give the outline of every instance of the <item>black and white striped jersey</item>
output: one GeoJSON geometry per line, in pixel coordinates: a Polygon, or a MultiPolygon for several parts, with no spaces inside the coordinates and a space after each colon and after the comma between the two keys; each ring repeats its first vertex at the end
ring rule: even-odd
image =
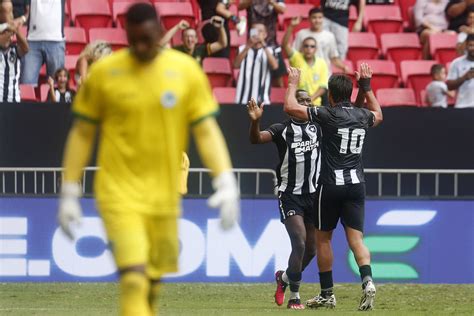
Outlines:
{"type": "Polygon", "coordinates": [[[345,103],[340,103],[334,106],[308,108],[308,116],[311,122],[319,123],[323,131],[322,148],[322,163],[320,183],[341,185],[363,183],[365,183],[362,159],[362,152],[364,141],[368,128],[374,124],[375,116],[368,109],[355,107],[350,102],[345,103]]]}
{"type": "Polygon", "coordinates": [[[313,193],[316,191],[316,186],[319,175],[321,159],[320,158],[320,142],[322,134],[319,125],[311,122],[298,122],[290,119],[282,123],[272,124],[267,130],[272,136],[273,141],[276,145],[279,153],[280,162],[276,170],[278,181],[278,191],[299,195],[313,193]]]}
{"type": "Polygon", "coordinates": [[[20,102],[20,96],[19,85],[21,64],[21,60],[18,54],[18,50],[16,45],[12,45],[5,50],[0,51],[1,52],[0,61],[0,90],[1,102],[20,102]]]}

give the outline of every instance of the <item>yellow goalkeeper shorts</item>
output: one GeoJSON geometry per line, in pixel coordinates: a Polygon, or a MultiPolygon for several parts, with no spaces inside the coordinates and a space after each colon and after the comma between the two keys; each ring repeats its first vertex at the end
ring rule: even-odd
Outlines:
{"type": "Polygon", "coordinates": [[[145,265],[148,278],[157,279],[166,273],[177,272],[178,266],[179,246],[177,225],[178,225],[177,217],[165,217],[153,216],[132,212],[122,212],[109,209],[101,209],[101,214],[116,264],[119,270],[134,266],[145,265]]]}

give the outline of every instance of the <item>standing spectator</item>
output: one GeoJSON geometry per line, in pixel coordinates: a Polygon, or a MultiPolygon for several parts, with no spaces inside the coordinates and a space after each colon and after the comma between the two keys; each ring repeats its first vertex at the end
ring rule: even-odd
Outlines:
{"type": "Polygon", "coordinates": [[[22,83],[31,84],[37,84],[41,66],[46,63],[47,76],[54,76],[55,71],[60,68],[64,67],[65,52],[64,27],[65,0],[31,0],[30,9],[30,15],[28,29],[28,41],[30,48],[29,54],[25,56],[22,73],[22,83]]]}
{"type": "Polygon", "coordinates": [[[470,5],[474,5],[474,0],[450,0],[445,9],[446,16],[448,17],[449,23],[449,29],[456,32],[459,32],[461,27],[466,24],[467,16],[467,10],[470,5]]]}
{"type": "Polygon", "coordinates": [[[208,57],[213,54],[227,47],[227,36],[223,25],[224,19],[218,16],[214,16],[211,20],[212,27],[219,29],[219,37],[217,41],[210,43],[198,44],[198,38],[197,31],[189,26],[188,21],[182,20],[165,34],[160,42],[160,46],[166,46],[176,33],[180,30],[182,30],[182,38],[183,44],[172,48],[185,53],[191,56],[201,65],[204,58],[208,57]]]}
{"type": "Polygon", "coordinates": [[[414,9],[414,13],[415,23],[422,47],[422,57],[425,59],[430,59],[429,39],[430,35],[446,31],[448,27],[448,22],[446,18],[444,10],[449,0],[417,0],[414,9]]]}
{"type": "Polygon", "coordinates": [[[278,62],[274,55],[273,49],[266,44],[267,32],[264,24],[257,23],[252,25],[250,32],[250,36],[247,43],[239,47],[239,52],[234,61],[234,68],[240,68],[239,76],[237,86],[236,100],[235,103],[240,104],[246,104],[249,99],[254,98],[259,103],[270,104],[270,97],[269,97],[271,81],[271,77],[270,70],[274,70],[278,68],[278,62]]]}
{"type": "Polygon", "coordinates": [[[92,64],[100,59],[109,55],[112,53],[112,49],[111,45],[107,42],[98,40],[88,44],[81,53],[76,63],[76,68],[75,81],[78,89],[87,76],[89,68],[92,64]]]}
{"type": "Polygon", "coordinates": [[[16,28],[21,27],[28,20],[29,14],[29,6],[26,0],[13,0],[13,4],[11,0],[0,0],[0,32],[2,32],[8,28],[8,23],[12,21],[16,28]],[[21,7],[22,9],[21,11],[16,7],[21,7]]]}
{"type": "Polygon", "coordinates": [[[300,46],[301,48],[298,50],[293,49],[289,43],[289,40],[292,33],[293,27],[299,23],[299,19],[296,18],[291,21],[290,27],[288,27],[283,39],[282,47],[289,58],[290,65],[301,70],[301,79],[299,82],[298,88],[307,91],[310,96],[313,105],[321,105],[322,103],[321,97],[326,93],[328,80],[328,67],[323,58],[317,57],[318,43],[312,36],[305,38],[300,46]]]}
{"type": "Polygon", "coordinates": [[[474,34],[469,34],[466,40],[466,54],[455,59],[451,64],[448,75],[447,85],[449,90],[457,90],[457,94],[455,108],[474,107],[474,34]]]}
{"type": "Polygon", "coordinates": [[[48,96],[48,101],[58,103],[65,103],[72,104],[75,94],[75,92],[69,88],[69,73],[66,68],[61,68],[56,71],[54,79],[50,77],[48,79],[49,88],[50,88],[48,96]],[[57,87],[54,86],[56,80],[57,84],[57,87]]]}
{"type": "Polygon", "coordinates": [[[278,45],[277,40],[278,14],[284,14],[286,10],[285,4],[283,0],[243,0],[239,2],[239,10],[246,9],[249,21],[249,25],[257,23],[262,23],[266,27],[268,36],[266,41],[267,45],[272,46],[276,58],[278,62],[278,68],[272,71],[271,75],[275,86],[282,87],[284,86],[283,80],[283,76],[287,74],[286,67],[282,54],[281,49],[278,45]]]}
{"type": "Polygon", "coordinates": [[[470,5],[468,9],[466,24],[460,27],[460,33],[458,34],[457,43],[457,47],[456,47],[458,55],[463,55],[465,51],[465,41],[468,35],[470,34],[474,34],[474,5],[470,5]]]}
{"type": "Polygon", "coordinates": [[[21,58],[28,53],[29,48],[26,40],[17,27],[11,22],[8,29],[0,34],[0,47],[1,51],[0,70],[0,92],[1,102],[20,102],[21,100],[19,84],[21,69],[21,58]],[[17,41],[16,45],[12,43],[12,38],[15,34],[17,41]]]}
{"type": "Polygon", "coordinates": [[[362,29],[362,23],[365,10],[366,0],[321,0],[321,6],[324,16],[324,28],[331,32],[335,35],[340,59],[345,60],[348,48],[349,5],[358,3],[358,17],[352,29],[353,32],[360,32],[362,29]]]}
{"type": "Polygon", "coordinates": [[[447,108],[447,96],[454,98],[454,91],[449,91],[445,81],[446,79],[446,68],[441,64],[436,64],[431,67],[431,75],[433,80],[426,88],[426,101],[430,106],[435,107],[440,107],[447,108]]]}
{"type": "MultiPolygon", "coordinates": [[[[198,0],[201,10],[201,20],[204,21],[209,20],[213,17],[217,15],[225,19],[224,27],[228,41],[228,45],[222,50],[212,54],[212,57],[223,57],[228,58],[230,54],[230,38],[229,21],[235,24],[240,37],[243,35],[246,29],[246,18],[240,18],[234,14],[229,10],[230,6],[236,2],[233,0],[198,0]]],[[[206,42],[215,42],[218,35],[215,30],[209,28],[207,33],[203,31],[203,36],[206,42]]]]}
{"type": "Polygon", "coordinates": [[[14,19],[20,18],[25,15],[25,21],[28,19],[30,6],[29,4],[30,0],[12,0],[13,8],[13,15],[14,19]]]}
{"type": "MultiPolygon", "coordinates": [[[[301,30],[297,32],[293,45],[294,50],[300,50],[304,39],[312,37],[316,40],[318,48],[317,53],[318,57],[323,58],[328,66],[329,74],[331,74],[331,69],[330,65],[332,64],[343,71],[345,73],[349,73],[350,71],[349,67],[343,62],[339,56],[339,53],[337,49],[336,39],[333,33],[323,28],[324,15],[320,7],[314,7],[309,12],[310,28],[301,29],[301,30]]],[[[295,19],[294,21],[299,23],[302,19],[295,19]]],[[[290,25],[292,28],[298,24],[290,25]]]]}

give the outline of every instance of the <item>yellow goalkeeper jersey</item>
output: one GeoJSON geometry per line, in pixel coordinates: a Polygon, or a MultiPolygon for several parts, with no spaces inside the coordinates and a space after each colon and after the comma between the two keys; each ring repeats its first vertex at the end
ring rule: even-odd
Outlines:
{"type": "Polygon", "coordinates": [[[119,210],[166,216],[179,215],[179,194],[178,189],[183,152],[187,146],[190,126],[218,112],[218,106],[212,94],[207,78],[198,64],[190,57],[172,49],[164,50],[150,64],[141,64],[134,59],[128,49],[124,49],[92,65],[88,78],[81,87],[74,101],[73,110],[76,117],[99,124],[99,136],[98,165],[100,169],[95,180],[95,193],[99,208],[119,210]]]}

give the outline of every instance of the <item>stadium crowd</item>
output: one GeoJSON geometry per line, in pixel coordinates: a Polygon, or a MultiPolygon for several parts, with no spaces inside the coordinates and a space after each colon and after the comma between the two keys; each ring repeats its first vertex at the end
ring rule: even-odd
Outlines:
{"type": "MultiPolygon", "coordinates": [[[[353,1],[313,0],[215,0],[211,1],[185,0],[176,1],[148,0],[99,0],[95,1],[73,0],[2,0],[1,4],[0,25],[0,42],[5,62],[0,65],[0,86],[3,102],[42,101],[71,102],[91,63],[115,50],[128,46],[124,26],[124,15],[131,2],[152,2],[160,14],[165,35],[159,44],[164,47],[170,46],[192,56],[201,64],[209,79],[219,102],[245,104],[252,97],[267,104],[282,103],[288,75],[286,69],[290,65],[303,69],[301,86],[308,90],[315,105],[327,105],[327,81],[331,73],[344,73],[353,77],[353,72],[362,62],[369,62],[374,70],[374,90],[382,106],[437,106],[474,107],[474,52],[469,43],[474,35],[474,0],[398,0],[375,4],[368,0],[353,1]],[[446,72],[445,77],[439,75],[440,70],[446,72]]],[[[358,94],[355,88],[353,98],[358,94]]]]}

